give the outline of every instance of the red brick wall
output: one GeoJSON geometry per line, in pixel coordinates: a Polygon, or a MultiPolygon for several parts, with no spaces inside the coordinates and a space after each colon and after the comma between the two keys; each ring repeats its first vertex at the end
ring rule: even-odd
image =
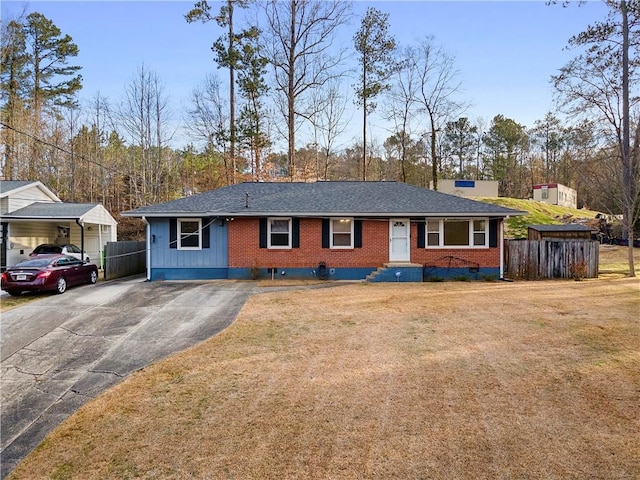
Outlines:
{"type": "Polygon", "coordinates": [[[435,248],[417,248],[417,232],[418,224],[411,224],[411,262],[430,266],[443,267],[447,267],[450,260],[446,257],[452,256],[456,258],[470,262],[478,263],[480,267],[500,267],[500,251],[499,247],[491,248],[435,248]]]}
{"type": "MultiPolygon", "coordinates": [[[[268,268],[274,266],[281,268],[294,268],[314,266],[323,260],[328,265],[344,267],[366,267],[379,266],[388,262],[389,252],[389,223],[387,219],[375,220],[362,220],[362,248],[339,250],[322,248],[322,219],[300,219],[300,247],[284,250],[259,248],[259,218],[236,218],[228,224],[228,267],[233,268],[249,268],[253,267],[268,268]]],[[[417,224],[411,223],[411,261],[415,263],[442,266],[446,266],[446,261],[441,258],[450,255],[472,262],[479,263],[481,267],[499,267],[499,248],[475,249],[426,249],[417,247],[417,224]]]]}

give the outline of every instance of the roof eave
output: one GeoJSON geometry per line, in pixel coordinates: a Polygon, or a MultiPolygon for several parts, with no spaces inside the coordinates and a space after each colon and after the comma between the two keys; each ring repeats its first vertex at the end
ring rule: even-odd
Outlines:
{"type": "Polygon", "coordinates": [[[512,216],[517,216],[526,215],[527,212],[516,211],[510,212],[499,212],[495,211],[479,212],[347,212],[293,212],[285,211],[281,212],[267,211],[239,211],[193,212],[137,212],[131,211],[121,213],[123,217],[144,218],[162,218],[175,217],[190,218],[213,217],[298,217],[302,218],[333,217],[339,216],[344,217],[377,217],[384,218],[395,217],[399,218],[414,217],[445,217],[449,218],[456,217],[462,218],[477,217],[501,217],[506,218],[512,216]]]}

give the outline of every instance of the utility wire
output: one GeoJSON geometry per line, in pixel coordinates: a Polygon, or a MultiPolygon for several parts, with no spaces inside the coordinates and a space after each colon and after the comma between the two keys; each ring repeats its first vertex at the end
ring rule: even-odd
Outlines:
{"type": "Polygon", "coordinates": [[[125,173],[113,167],[106,166],[97,161],[86,158],[84,155],[72,152],[60,146],[39,138],[27,132],[22,131],[1,121],[0,120],[0,125],[6,128],[26,137],[39,143],[56,149],[69,155],[73,155],[89,163],[91,163],[107,170],[113,172],[123,175],[125,175],[125,173]]]}

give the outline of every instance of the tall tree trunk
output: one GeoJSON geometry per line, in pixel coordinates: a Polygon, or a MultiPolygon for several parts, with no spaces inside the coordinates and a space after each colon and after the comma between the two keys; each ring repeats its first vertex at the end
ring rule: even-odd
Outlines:
{"type": "Polygon", "coordinates": [[[288,82],[287,99],[288,109],[287,113],[288,117],[288,164],[290,181],[294,181],[296,176],[295,145],[295,54],[296,52],[293,46],[296,45],[296,0],[291,0],[290,37],[290,43],[288,63],[289,67],[288,72],[288,82]]]}
{"type": "Polygon", "coordinates": [[[624,217],[624,222],[627,230],[629,275],[635,278],[635,272],[633,251],[635,208],[637,201],[637,175],[632,175],[636,169],[632,169],[632,161],[630,153],[630,123],[629,84],[629,32],[627,4],[625,0],[621,0],[620,5],[622,20],[622,34],[623,38],[622,49],[622,71],[623,107],[622,130],[623,195],[624,217]]]}
{"type": "Polygon", "coordinates": [[[229,16],[228,26],[229,30],[229,57],[230,61],[229,70],[229,79],[230,85],[229,89],[230,99],[229,125],[230,141],[230,146],[231,168],[233,169],[231,179],[232,184],[236,184],[236,174],[237,170],[235,150],[236,150],[236,137],[235,114],[235,62],[232,57],[234,53],[233,12],[233,0],[229,0],[227,1],[229,16]]]}

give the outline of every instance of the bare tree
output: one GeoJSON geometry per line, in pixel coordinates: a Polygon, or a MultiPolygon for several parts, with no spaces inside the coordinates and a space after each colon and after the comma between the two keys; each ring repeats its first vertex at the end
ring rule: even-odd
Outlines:
{"type": "Polygon", "coordinates": [[[632,47],[636,52],[640,45],[640,3],[634,2],[606,0],[609,10],[607,19],[588,27],[585,31],[569,40],[571,46],[588,46],[586,53],[577,57],[568,63],[553,80],[563,107],[576,116],[594,115],[610,128],[617,145],[620,176],[619,204],[623,214],[623,223],[629,243],[628,258],[630,276],[635,276],[633,252],[634,226],[640,214],[640,118],[636,118],[636,126],[633,144],[631,146],[631,114],[640,99],[630,96],[631,85],[637,85],[637,61],[630,62],[629,54],[632,47]]]}
{"type": "Polygon", "coordinates": [[[167,147],[172,135],[169,126],[169,120],[170,114],[167,97],[162,83],[157,74],[146,69],[143,64],[125,88],[124,98],[118,112],[119,123],[126,137],[137,151],[132,160],[130,174],[130,185],[135,198],[135,204],[140,205],[157,202],[163,200],[163,185],[171,169],[170,163],[172,159],[167,147]]]}
{"type": "Polygon", "coordinates": [[[267,55],[274,69],[276,90],[279,106],[286,122],[286,136],[288,144],[288,175],[293,180],[296,175],[296,165],[295,156],[297,123],[299,119],[308,120],[313,114],[313,110],[309,111],[310,103],[301,101],[310,90],[321,87],[332,78],[344,74],[334,68],[342,64],[342,50],[334,46],[335,33],[348,19],[350,3],[339,0],[316,1],[310,0],[270,0],[266,6],[267,29],[265,33],[269,38],[267,44],[267,55]]]}
{"type": "MultiPolygon", "coordinates": [[[[412,120],[416,118],[417,108],[417,100],[419,92],[419,85],[416,68],[408,68],[409,64],[405,62],[396,71],[393,77],[387,103],[385,107],[385,117],[393,123],[395,128],[393,137],[388,140],[399,153],[399,164],[400,168],[399,177],[400,181],[407,183],[408,170],[407,166],[408,160],[407,156],[409,152],[411,144],[415,142],[411,141],[412,129],[412,120]]],[[[413,53],[410,49],[406,49],[403,56],[408,59],[413,53]]]]}
{"type": "Polygon", "coordinates": [[[335,158],[338,147],[338,139],[345,131],[348,125],[345,117],[348,100],[338,79],[332,79],[320,89],[313,92],[312,100],[319,107],[311,118],[313,128],[316,163],[316,179],[328,180],[330,176],[330,168],[335,158]]]}
{"type": "Polygon", "coordinates": [[[410,68],[415,70],[419,85],[416,101],[422,113],[425,114],[428,127],[426,131],[430,139],[430,145],[432,165],[432,178],[434,190],[438,190],[438,169],[439,161],[437,153],[437,136],[447,122],[457,117],[464,108],[463,104],[456,100],[455,96],[459,93],[461,85],[459,74],[454,65],[454,58],[439,47],[435,45],[432,37],[426,37],[415,47],[409,50],[409,54],[406,60],[410,68]]]}
{"type": "Polygon", "coordinates": [[[208,75],[201,86],[196,87],[191,93],[191,106],[187,111],[187,126],[197,139],[204,142],[207,148],[222,150],[223,154],[226,184],[230,186],[233,182],[233,164],[226,154],[230,143],[230,134],[227,127],[228,119],[228,114],[225,108],[225,101],[220,92],[221,83],[216,75],[208,75]]]}

